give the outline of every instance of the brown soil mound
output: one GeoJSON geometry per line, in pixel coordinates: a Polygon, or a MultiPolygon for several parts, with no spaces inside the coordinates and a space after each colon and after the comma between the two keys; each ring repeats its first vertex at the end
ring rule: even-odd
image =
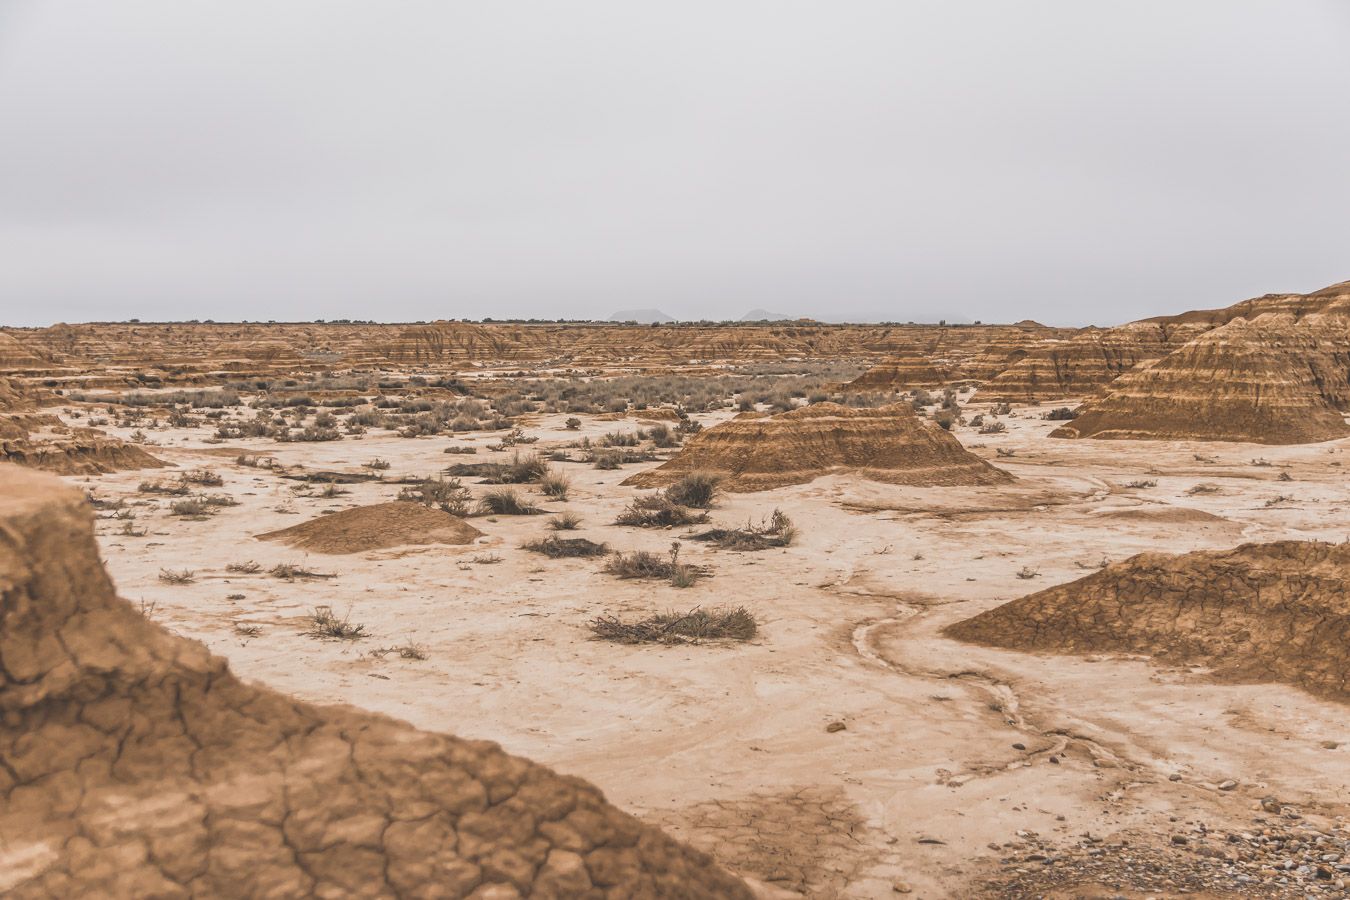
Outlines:
{"type": "Polygon", "coordinates": [[[10,380],[0,377],[0,412],[5,412],[30,408],[31,403],[19,386],[10,380]]]}
{"type": "Polygon", "coordinates": [[[404,545],[442,544],[462,545],[471,543],[483,533],[456,516],[409,501],[394,501],[374,505],[354,508],[323,516],[283,529],[258,535],[256,539],[277,541],[293,547],[324,554],[350,554],[404,545]]]}
{"type": "Polygon", "coordinates": [[[1212,666],[1220,676],[1236,680],[1288,682],[1333,699],[1350,702],[1350,544],[1283,541],[1264,544],[1247,544],[1232,550],[1195,552],[1178,555],[1143,553],[1079,580],[1032,594],[948,627],[945,634],[958,639],[1014,649],[1083,653],[1110,651],[1148,654],[1175,664],[1212,666]]]}
{"type": "Polygon", "coordinates": [[[200,644],[169,633],[117,598],[97,555],[91,514],[78,491],[49,477],[0,465],[0,799],[0,893],[9,898],[110,897],[658,897],[750,899],[749,889],[706,857],[609,805],[595,787],[503,752],[494,744],[423,732],[395,720],[343,707],[316,707],[239,680],[200,644]]]}
{"type": "Polygon", "coordinates": [[[1012,481],[1012,476],[965,450],[954,436],[918,418],[906,403],[871,409],[856,409],[832,403],[821,403],[770,416],[733,419],[692,436],[678,455],[656,468],[632,476],[622,484],[643,487],[664,486],[693,471],[707,471],[723,476],[723,488],[740,493],[808,482],[825,475],[851,473],[881,482],[919,486],[1003,484],[1012,481]]]}
{"type": "Polygon", "coordinates": [[[1238,318],[1200,336],[1153,365],[1117,380],[1105,398],[1085,405],[1077,418],[1051,433],[1054,437],[1116,439],[1174,439],[1236,441],[1272,444],[1310,443],[1350,436],[1342,411],[1350,411],[1350,316],[1331,312],[1314,313],[1300,318],[1288,311],[1262,314],[1253,319],[1238,318]]]}

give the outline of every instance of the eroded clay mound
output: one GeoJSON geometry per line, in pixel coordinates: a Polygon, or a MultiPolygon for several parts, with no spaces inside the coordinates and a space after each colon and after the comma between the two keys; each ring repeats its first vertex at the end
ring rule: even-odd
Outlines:
{"type": "Polygon", "coordinates": [[[257,539],[275,541],[308,551],[327,554],[349,554],[404,545],[444,544],[459,545],[470,544],[483,533],[458,517],[408,501],[394,501],[386,503],[354,508],[319,517],[287,528],[258,535],[257,539]]]}
{"type": "Polygon", "coordinates": [[[9,462],[64,475],[94,475],[123,470],[162,467],[167,464],[140,448],[93,428],[67,427],[58,418],[48,415],[0,415],[0,462],[9,462]]]}
{"type": "Polygon", "coordinates": [[[1350,702],[1350,544],[1285,541],[1244,545],[1228,551],[1201,551],[1178,555],[1143,553],[1079,580],[1032,594],[946,628],[946,634],[957,639],[1014,649],[1082,653],[1110,651],[1146,654],[1173,664],[1211,666],[1219,676],[1236,680],[1287,682],[1340,701],[1350,702]]]}
{"type": "Polygon", "coordinates": [[[1202,335],[1151,366],[1118,379],[1107,396],[1083,406],[1078,417],[1052,433],[1054,437],[1114,439],[1176,439],[1238,441],[1271,444],[1312,443],[1350,435],[1342,412],[1350,412],[1350,316],[1331,312],[1302,316],[1282,312],[1262,314],[1251,320],[1239,318],[1202,335]]]}
{"type": "Polygon", "coordinates": [[[32,404],[29,399],[16,383],[0,376],[0,413],[31,408],[32,404]]]}
{"type": "Polygon", "coordinates": [[[819,403],[771,416],[737,418],[700,432],[689,439],[680,453],[659,467],[632,476],[622,484],[643,487],[664,486],[693,471],[705,471],[722,475],[724,489],[742,493],[807,482],[829,474],[856,474],[876,481],[917,486],[1002,484],[1012,481],[1012,476],[967,451],[953,435],[919,419],[908,405],[898,404],[872,409],[856,409],[832,403],[819,403]]]}
{"type": "Polygon", "coordinates": [[[201,645],[162,630],[115,596],[94,544],[91,515],[78,492],[50,477],[0,465],[0,821],[0,894],[10,898],[103,897],[643,897],[750,898],[743,884],[694,851],[608,805],[595,787],[502,752],[496,745],[417,731],[404,723],[347,708],[315,707],[240,681],[201,645]]]}

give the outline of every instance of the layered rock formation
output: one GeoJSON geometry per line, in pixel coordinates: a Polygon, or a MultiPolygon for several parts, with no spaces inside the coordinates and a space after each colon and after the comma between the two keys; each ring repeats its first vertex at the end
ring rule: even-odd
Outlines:
{"type": "Polygon", "coordinates": [[[857,378],[841,387],[845,392],[882,392],[886,393],[940,388],[960,379],[955,366],[919,352],[911,352],[898,355],[869,369],[857,378]]]}
{"type": "Polygon", "coordinates": [[[78,492],[51,478],[0,465],[0,820],[0,894],[10,898],[127,897],[337,897],[750,898],[749,889],[709,859],[608,805],[596,787],[502,752],[496,745],[423,732],[395,720],[346,708],[316,707],[240,681],[199,643],[170,634],[117,598],[94,545],[91,515],[78,492]]]}
{"type": "Polygon", "coordinates": [[[1340,701],[1350,701],[1350,544],[1283,541],[1265,544],[1247,544],[1233,550],[1195,552],[1178,555],[1144,553],[1076,581],[1032,594],[948,627],[945,634],[958,639],[1007,648],[1072,653],[1119,652],[1147,654],[1172,664],[1212,666],[1217,675],[1235,680],[1287,682],[1340,701]]]}
{"type": "Polygon", "coordinates": [[[1327,304],[1326,310],[1300,315],[1287,311],[1262,313],[1250,319],[1240,317],[1203,334],[1154,364],[1116,380],[1107,396],[1082,407],[1079,417],[1051,434],[1057,437],[1218,440],[1278,444],[1319,442],[1350,435],[1344,414],[1350,411],[1350,317],[1327,304]]]}
{"type": "Polygon", "coordinates": [[[856,409],[832,403],[819,403],[775,415],[740,417],[707,429],[689,438],[680,453],[660,466],[633,476],[622,483],[642,487],[661,487],[697,470],[722,475],[724,489],[739,492],[757,491],[806,482],[830,474],[855,474],[875,481],[920,486],[945,485],[984,485],[1010,482],[1013,477],[967,451],[953,435],[916,416],[906,403],[872,409],[856,409]]]}

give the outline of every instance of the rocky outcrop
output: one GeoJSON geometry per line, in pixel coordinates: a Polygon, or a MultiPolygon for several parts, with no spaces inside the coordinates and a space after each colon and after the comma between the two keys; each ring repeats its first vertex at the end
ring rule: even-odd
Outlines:
{"type": "Polygon", "coordinates": [[[852,474],[880,482],[922,486],[947,485],[984,485],[1011,482],[1012,476],[967,451],[954,436],[917,416],[906,403],[871,409],[856,409],[833,403],[819,403],[775,415],[740,417],[707,429],[689,438],[680,453],[660,466],[632,476],[623,483],[642,487],[660,487],[694,471],[719,474],[725,489],[742,493],[808,482],[825,475],[852,474]]]}
{"type": "Polygon", "coordinates": [[[111,436],[98,429],[66,426],[54,415],[0,415],[0,462],[8,462],[65,475],[92,475],[124,470],[161,467],[168,465],[141,448],[111,436]]]}
{"type": "Polygon", "coordinates": [[[844,392],[882,392],[887,393],[940,388],[959,379],[958,370],[951,364],[917,352],[911,352],[898,355],[869,369],[857,378],[841,387],[844,392]]]}
{"type": "Polygon", "coordinates": [[[1299,317],[1289,312],[1271,312],[1249,319],[1237,318],[1202,335],[1151,366],[1116,380],[1107,396],[1082,406],[1078,418],[1051,433],[1054,437],[1207,440],[1284,444],[1319,442],[1350,435],[1343,413],[1350,412],[1350,315],[1322,311],[1299,317]]]}
{"type": "Polygon", "coordinates": [[[115,595],[94,543],[91,514],[76,489],[11,466],[0,466],[0,879],[0,894],[15,899],[82,897],[233,898],[238,897],[747,898],[750,890],[705,857],[614,808],[588,783],[506,754],[493,744],[422,732],[398,721],[348,708],[316,707],[239,680],[201,645],[160,629],[115,595]]]}
{"type": "Polygon", "coordinates": [[[945,634],[958,639],[1011,649],[1073,653],[1117,652],[1147,654],[1168,664],[1212,666],[1218,676],[1236,680],[1286,682],[1343,702],[1350,702],[1350,544],[1283,541],[1264,544],[1247,544],[1232,550],[1195,552],[1178,555],[1144,553],[1076,581],[1032,594],[948,627],[945,634]]]}

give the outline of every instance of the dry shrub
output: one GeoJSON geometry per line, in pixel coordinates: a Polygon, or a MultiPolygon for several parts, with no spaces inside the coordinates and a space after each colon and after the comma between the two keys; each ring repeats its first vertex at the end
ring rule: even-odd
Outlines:
{"type": "Polygon", "coordinates": [[[319,638],[327,639],[350,640],[368,637],[363,624],[353,624],[349,621],[350,613],[339,619],[329,606],[317,606],[310,615],[311,627],[305,634],[319,638]]]}
{"type": "Polygon", "coordinates": [[[268,572],[271,576],[287,580],[306,579],[328,579],[336,577],[336,573],[320,573],[308,570],[299,565],[282,563],[275,566],[268,572]]]}
{"type": "Polygon", "coordinates": [[[554,500],[565,501],[569,498],[570,480],[560,475],[547,475],[539,481],[540,493],[554,500]]]}
{"type": "Polygon", "coordinates": [[[598,639],[630,644],[652,643],[681,644],[721,639],[743,641],[751,640],[758,632],[758,624],[754,616],[743,607],[725,608],[706,610],[697,607],[685,613],[667,612],[633,623],[625,623],[615,617],[598,617],[588,625],[598,639]]]}
{"type": "Polygon", "coordinates": [[[780,509],[775,509],[769,518],[757,524],[748,522],[742,529],[723,529],[717,528],[692,536],[693,540],[709,542],[722,549],[738,551],[754,551],[787,546],[794,541],[798,533],[788,517],[780,509]]]}
{"type": "Polygon", "coordinates": [[[226,571],[230,573],[239,574],[255,574],[261,571],[261,565],[255,561],[250,560],[242,563],[231,563],[226,566],[226,571]]]}
{"type": "Polygon", "coordinates": [[[158,576],[159,580],[166,583],[177,585],[189,584],[195,582],[195,573],[191,570],[177,570],[161,569],[158,576]]]}
{"type": "Polygon", "coordinates": [[[679,561],[680,547],[679,542],[672,542],[670,552],[666,557],[647,551],[636,551],[629,553],[617,553],[605,566],[603,571],[622,579],[655,579],[668,580],[672,586],[683,588],[691,586],[698,578],[707,577],[711,574],[707,569],[679,561]]]}
{"type": "Polygon", "coordinates": [[[469,502],[472,498],[471,492],[463,486],[458,477],[448,479],[428,479],[402,489],[398,496],[398,500],[418,503],[429,508],[437,508],[461,518],[469,514],[469,502]]]}
{"type": "Polygon", "coordinates": [[[691,472],[670,485],[664,491],[665,497],[674,503],[687,507],[702,509],[711,508],[719,491],[720,476],[706,472],[691,472]]]}
{"type": "Polygon", "coordinates": [[[523,549],[543,554],[551,558],[583,558],[601,556],[610,552],[607,544],[594,542],[583,538],[561,538],[555,535],[525,543],[523,549]]]}
{"type": "Polygon", "coordinates": [[[188,485],[180,483],[168,483],[157,481],[145,481],[140,483],[138,490],[141,493],[162,494],[176,496],[184,496],[191,492],[188,485]]]}
{"type": "Polygon", "coordinates": [[[181,473],[180,479],[183,483],[204,486],[221,486],[224,482],[222,477],[214,471],[203,469],[196,469],[181,473]]]}
{"type": "Polygon", "coordinates": [[[709,520],[706,512],[696,512],[669,499],[665,494],[654,493],[636,498],[618,515],[615,524],[642,527],[672,527],[704,523],[709,520]]]}

